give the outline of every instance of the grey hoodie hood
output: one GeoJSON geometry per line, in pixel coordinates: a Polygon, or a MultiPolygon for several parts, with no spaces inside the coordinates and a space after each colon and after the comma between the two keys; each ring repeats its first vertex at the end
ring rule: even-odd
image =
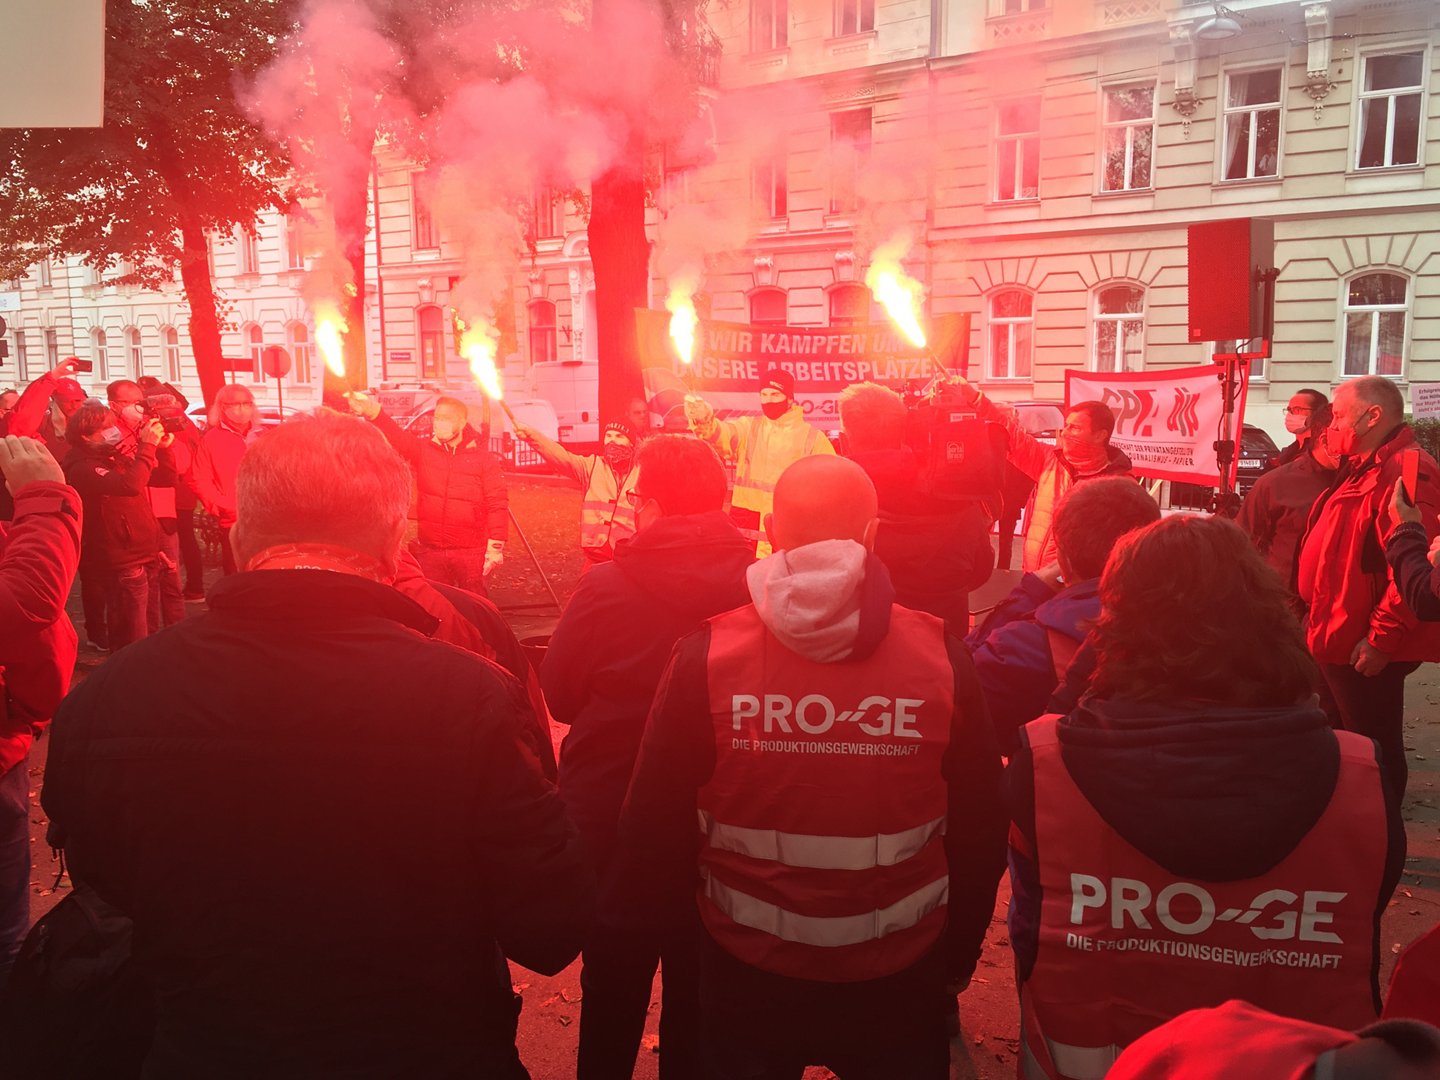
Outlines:
{"type": "Polygon", "coordinates": [[[861,544],[851,540],[826,540],[791,550],[780,551],[749,566],[746,576],[750,594],[761,620],[782,645],[808,659],[822,664],[871,655],[888,630],[889,610],[895,593],[883,566],[861,544]]]}

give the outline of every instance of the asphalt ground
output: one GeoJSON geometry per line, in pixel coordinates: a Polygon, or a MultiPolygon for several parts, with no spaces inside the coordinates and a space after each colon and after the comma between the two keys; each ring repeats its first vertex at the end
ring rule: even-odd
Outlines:
{"type": "MultiPolygon", "coordinates": [[[[1382,920],[1382,987],[1403,947],[1440,921],[1440,665],[1425,665],[1408,680],[1406,691],[1406,747],[1411,772],[1404,807],[1409,854],[1401,883],[1382,920]]],[[[513,527],[504,563],[489,580],[491,593],[521,639],[542,642],[559,616],[550,590],[563,601],[575,589],[585,565],[578,551],[579,491],[547,478],[512,478],[513,527]]],[[[951,1075],[954,1080],[1011,1080],[1016,1074],[1018,1007],[1005,916],[1009,885],[1003,877],[976,976],[960,1001],[962,1032],[951,1044],[951,1075]]],[[[512,965],[513,983],[525,1000],[517,1039],[520,1053],[535,1080],[565,1080],[574,1076],[581,1006],[579,961],[552,978],[512,965]]],[[[39,803],[48,742],[41,738],[29,760],[33,854],[32,919],[38,919],[68,892],[69,878],[57,880],[58,865],[44,840],[46,821],[39,803]]],[[[657,1080],[660,974],[653,988],[645,1038],[634,1075],[637,1080],[657,1080]]],[[[982,608],[1003,596],[1018,575],[997,573],[971,604],[982,608]]],[[[75,678],[82,679],[105,659],[102,654],[82,647],[75,678]]],[[[77,626],[81,625],[78,585],[68,607],[77,626]]],[[[833,1075],[819,1067],[806,1070],[806,1080],[816,1080],[833,1075]]],[[[423,891],[433,885],[417,882],[417,910],[423,909],[423,891]]],[[[565,730],[557,725],[552,732],[557,748],[565,730]]],[[[206,580],[219,575],[212,559],[206,580]]]]}

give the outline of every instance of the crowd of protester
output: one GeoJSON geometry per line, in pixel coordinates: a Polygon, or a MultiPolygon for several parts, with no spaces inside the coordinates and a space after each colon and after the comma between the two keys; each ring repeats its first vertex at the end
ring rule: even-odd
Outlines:
{"type": "Polygon", "coordinates": [[[529,1076],[515,1046],[520,1008],[506,960],[549,974],[583,956],[578,1077],[631,1077],[659,966],[662,1079],[793,1080],[818,1063],[847,1080],[936,1080],[949,1075],[949,1042],[1008,866],[1022,1077],[1435,1076],[1440,1066],[1431,938],[1381,991],[1379,925],[1405,862],[1403,696],[1406,677],[1440,653],[1440,465],[1417,445],[1396,386],[1376,376],[1294,396],[1286,420],[1298,440],[1233,521],[1163,512],[1110,441],[1114,417],[1096,402],[1076,403],[1051,447],[961,379],[949,389],[998,431],[1012,472],[998,501],[954,496],[907,439],[905,401],[877,384],[851,386],[840,398],[841,450],[806,421],[787,372],[764,374],[756,415],[726,418],[692,394],[685,435],[642,431],[643,413],[606,424],[599,453],[584,456],[520,427],[550,465],[583,489],[578,539],[590,562],[537,671],[484,591],[508,535],[504,476],[458,400],[441,399],[428,438],[408,434],[367,397],[262,429],[248,389],[225,386],[198,430],[170,387],[122,379],[87,399],[69,361],[0,405],[0,466],[10,500],[0,541],[0,980],[0,1037],[10,1061],[104,1076],[529,1076]],[[75,882],[65,904],[82,906],[120,994],[65,997],[52,935],[27,934],[30,863],[26,755],[48,726],[51,742],[41,801],[75,882]],[[988,530],[1015,508],[1015,476],[1030,484],[1017,586],[972,627],[973,595],[996,565],[988,530]],[[223,575],[188,614],[197,505],[213,521],[223,575]],[[79,639],[63,609],[78,572],[86,640],[115,654],[71,688],[79,639]],[[404,546],[414,488],[419,537],[404,546]],[[549,721],[568,728],[556,763],[549,721]]]}

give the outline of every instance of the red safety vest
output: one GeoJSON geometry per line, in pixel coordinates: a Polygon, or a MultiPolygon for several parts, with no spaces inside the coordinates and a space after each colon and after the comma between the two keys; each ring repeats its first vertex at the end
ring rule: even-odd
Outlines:
{"type": "Polygon", "coordinates": [[[1043,898],[1036,965],[1021,989],[1022,1077],[1085,1080],[1103,1077],[1127,1044],[1183,1012],[1239,997],[1272,1012],[1350,1031],[1376,1020],[1378,960],[1373,937],[1385,860],[1386,815],[1379,770],[1371,740],[1337,731],[1342,761],[1331,801],[1314,826],[1289,855],[1259,878],[1225,882],[1188,881],[1178,878],[1125,841],[1082,795],[1062,761],[1055,717],[1045,717],[1025,727],[1034,762],[1036,853],[1043,898]]]}
{"type": "Polygon", "coordinates": [[[779,644],[751,605],[712,619],[707,678],[717,754],[715,772],[699,794],[701,844],[699,906],[704,924],[718,945],[746,964],[788,977],[847,983],[891,975],[913,964],[935,946],[945,926],[949,878],[943,840],[949,796],[941,765],[952,735],[955,676],[945,647],[943,622],[927,614],[893,606],[889,634],[876,652],[864,661],[824,664],[811,661],[779,644]]]}

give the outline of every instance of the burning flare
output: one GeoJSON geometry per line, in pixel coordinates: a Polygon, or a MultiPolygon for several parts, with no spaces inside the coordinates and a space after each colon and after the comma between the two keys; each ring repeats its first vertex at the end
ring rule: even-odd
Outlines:
{"type": "Polygon", "coordinates": [[[341,379],[345,379],[346,371],[342,336],[348,329],[346,322],[336,313],[328,311],[317,316],[316,343],[326,366],[332,374],[341,379]]]}
{"type": "Polygon", "coordinates": [[[865,280],[876,301],[881,304],[902,335],[914,346],[924,349],[927,345],[927,338],[919,318],[920,300],[923,294],[923,286],[904,272],[901,260],[910,247],[909,238],[901,236],[881,245],[874,252],[865,280]]]}
{"type": "Polygon", "coordinates": [[[665,302],[666,309],[671,312],[669,333],[682,363],[688,367],[693,361],[698,318],[692,298],[693,292],[680,285],[674,285],[665,302]]]}
{"type": "Polygon", "coordinates": [[[503,387],[495,361],[497,345],[497,332],[485,323],[469,324],[457,317],[456,322],[461,332],[460,353],[468,362],[472,376],[477,384],[491,400],[503,403],[503,387]]]}

